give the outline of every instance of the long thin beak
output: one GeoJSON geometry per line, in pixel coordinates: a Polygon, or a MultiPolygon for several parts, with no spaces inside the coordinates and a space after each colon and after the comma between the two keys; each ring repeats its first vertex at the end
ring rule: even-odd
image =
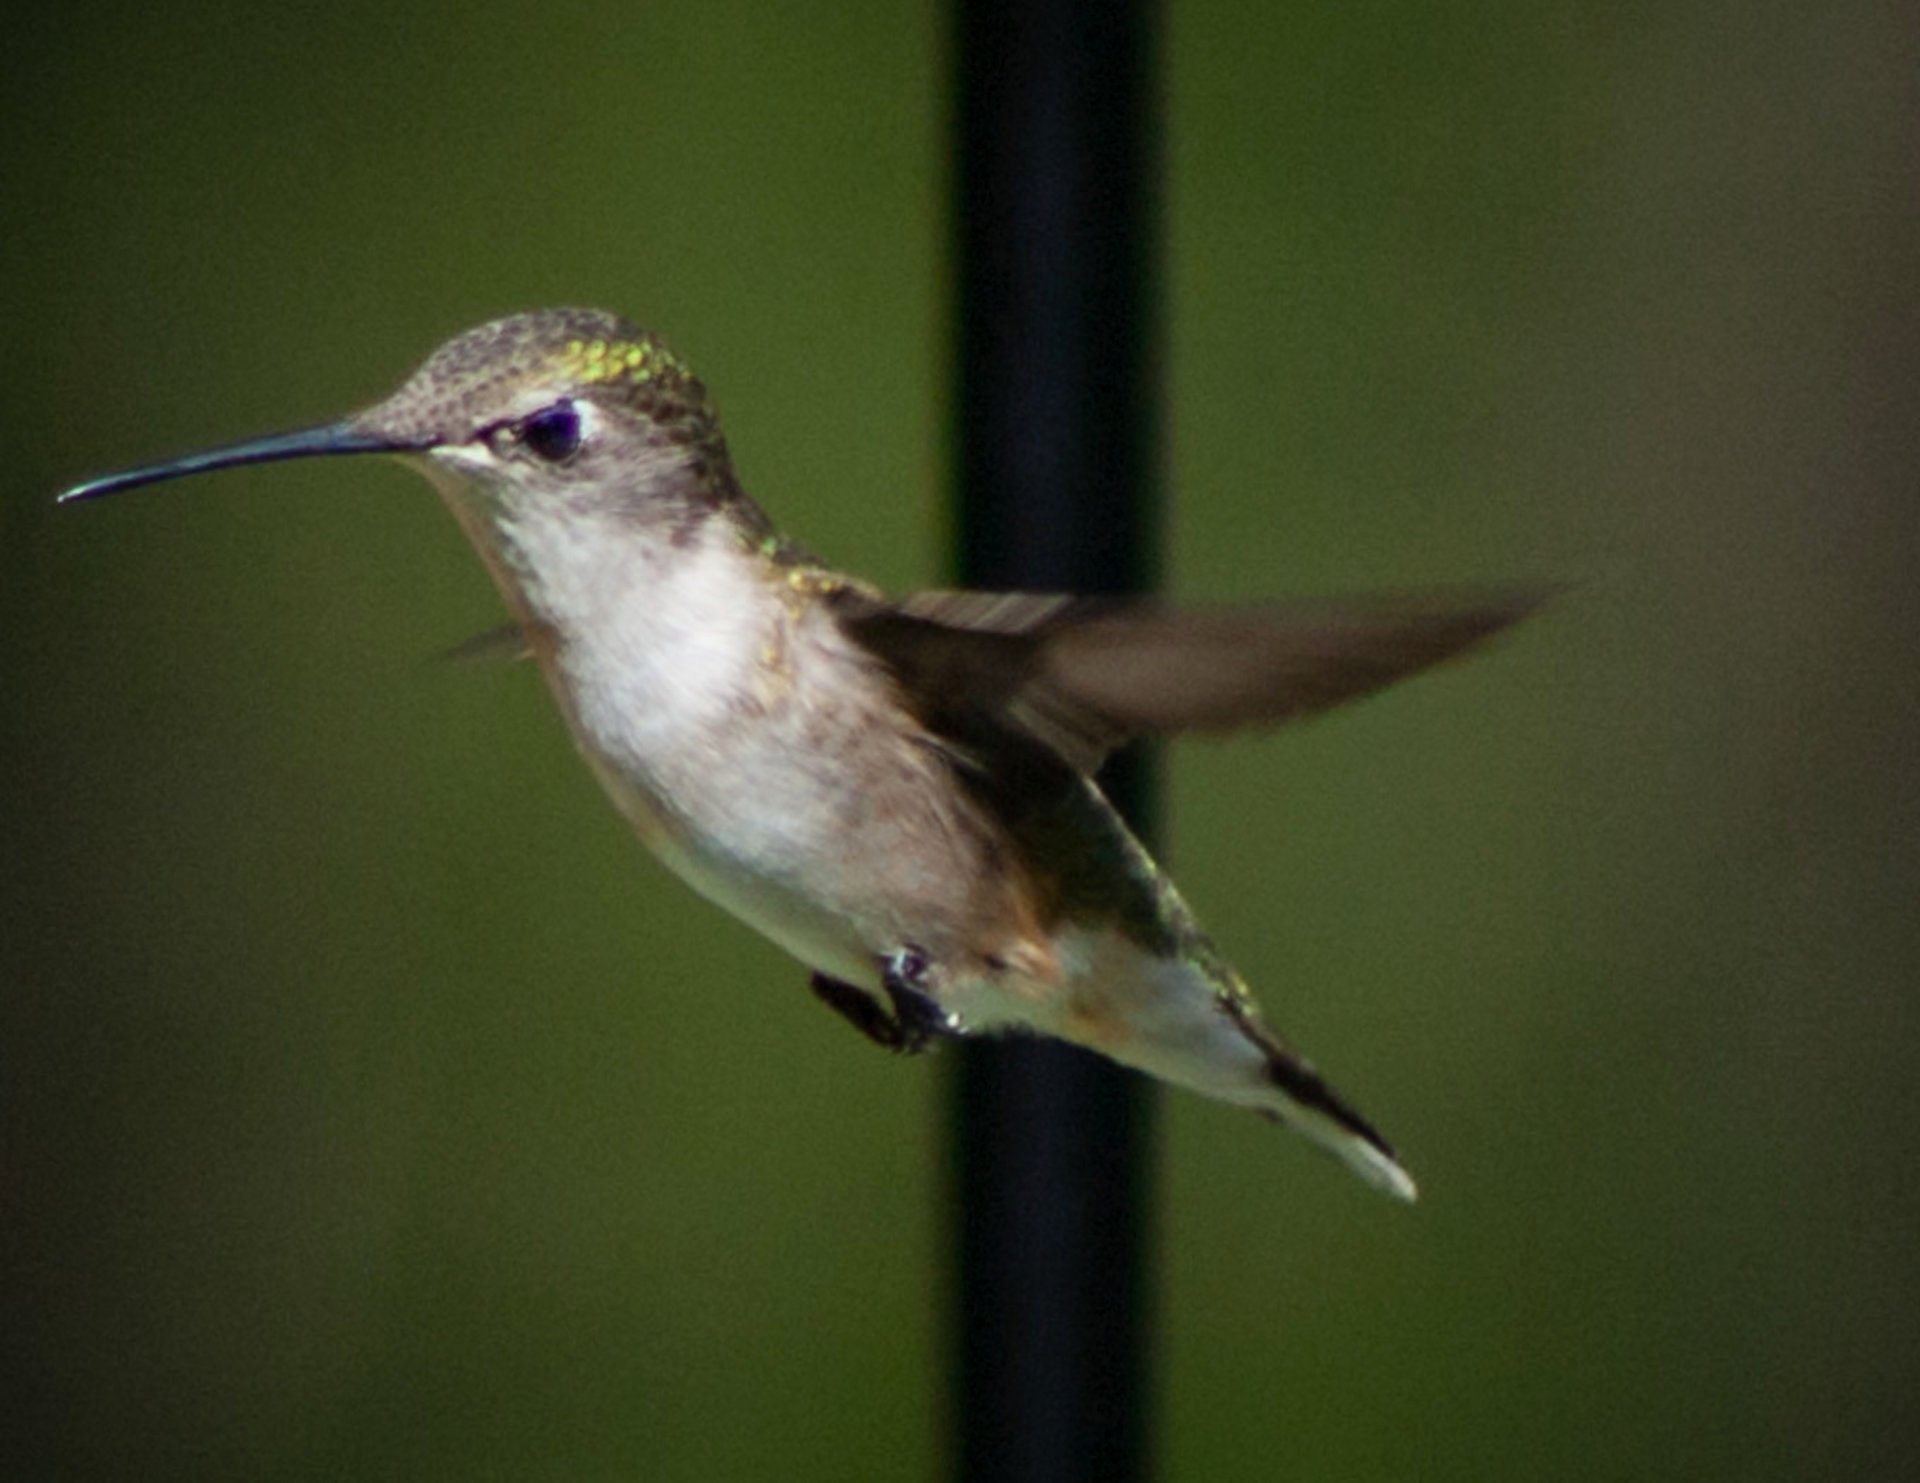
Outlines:
{"type": "Polygon", "coordinates": [[[181,457],[172,461],[99,478],[72,487],[58,497],[61,503],[77,502],[141,486],[214,470],[311,456],[419,451],[432,445],[429,441],[406,442],[365,432],[348,421],[249,440],[181,457]]]}

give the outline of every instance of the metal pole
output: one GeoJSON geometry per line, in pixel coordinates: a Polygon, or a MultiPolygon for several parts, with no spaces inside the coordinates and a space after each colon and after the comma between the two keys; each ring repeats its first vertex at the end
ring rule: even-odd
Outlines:
{"type": "MultiPolygon", "coordinates": [[[[959,578],[970,587],[1110,593],[1146,590],[1154,574],[1157,425],[1154,341],[1156,191],[1154,41],[1147,0],[960,0],[956,10],[958,325],[959,578]]],[[[1145,1478],[1150,1437],[1146,1198],[1150,1103],[1140,1079],[1060,1043],[1013,1040],[966,1046],[957,1075],[955,1179],[959,1208],[955,1475],[966,1483],[1064,1483],[1145,1478]]],[[[1139,829],[1149,809],[1149,770],[1136,756],[1101,780],[1139,829]]]]}

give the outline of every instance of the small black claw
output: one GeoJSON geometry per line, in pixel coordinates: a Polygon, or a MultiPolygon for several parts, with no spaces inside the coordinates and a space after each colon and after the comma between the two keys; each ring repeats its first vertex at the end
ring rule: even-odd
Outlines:
{"type": "Polygon", "coordinates": [[[898,1048],[905,1053],[916,1054],[924,1051],[930,1039],[954,1034],[957,1026],[925,988],[929,965],[924,953],[908,946],[882,960],[882,985],[893,1008],[895,1028],[900,1038],[898,1048]]]}
{"type": "Polygon", "coordinates": [[[870,1040],[886,1049],[898,1051],[904,1048],[901,1024],[889,1014],[871,994],[858,987],[815,971],[809,979],[810,989],[818,999],[839,1014],[870,1040]]]}

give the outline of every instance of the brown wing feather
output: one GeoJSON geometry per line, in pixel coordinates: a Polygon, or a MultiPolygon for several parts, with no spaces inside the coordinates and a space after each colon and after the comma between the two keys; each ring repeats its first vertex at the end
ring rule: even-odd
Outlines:
{"type": "Polygon", "coordinates": [[[1535,610],[1551,593],[1539,588],[1450,595],[1192,608],[1032,594],[924,592],[887,604],[865,599],[845,616],[850,632],[892,669],[935,727],[977,745],[981,728],[1010,727],[1037,741],[1077,770],[1093,772],[1113,749],[1136,735],[1219,731],[1313,715],[1386,686],[1465,651],[1535,610]]]}

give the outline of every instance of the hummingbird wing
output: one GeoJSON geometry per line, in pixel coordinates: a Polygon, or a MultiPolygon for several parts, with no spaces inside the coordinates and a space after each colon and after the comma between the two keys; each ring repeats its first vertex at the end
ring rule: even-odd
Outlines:
{"type": "Polygon", "coordinates": [[[1460,654],[1534,611],[1552,594],[1548,588],[1528,588],[1445,594],[1186,608],[1116,599],[956,591],[926,591],[888,602],[852,594],[843,618],[849,632],[891,670],[930,726],[968,749],[1012,736],[1032,740],[1078,772],[1093,773],[1113,750],[1137,735],[1224,731],[1316,715],[1460,654]]]}
{"type": "Polygon", "coordinates": [[[513,622],[484,631],[439,652],[432,657],[438,663],[467,664],[510,663],[532,658],[533,650],[525,625],[513,622]]]}

